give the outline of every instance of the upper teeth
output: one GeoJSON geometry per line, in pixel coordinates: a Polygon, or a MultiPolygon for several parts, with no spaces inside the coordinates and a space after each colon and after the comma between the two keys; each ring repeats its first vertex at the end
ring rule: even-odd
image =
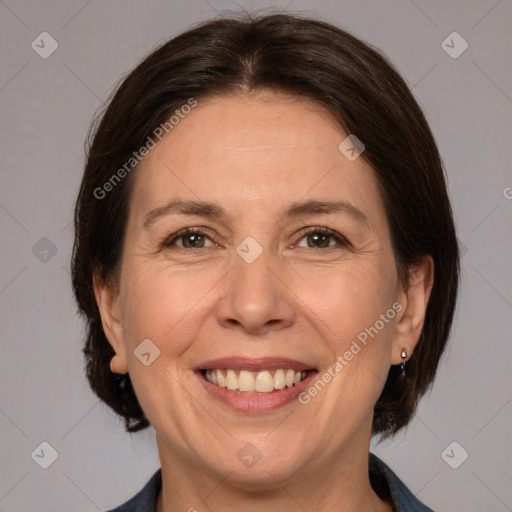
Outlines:
{"type": "Polygon", "coordinates": [[[278,369],[272,372],[267,370],[256,372],[252,372],[245,370],[237,370],[229,369],[225,370],[221,369],[212,369],[205,372],[205,378],[213,384],[233,391],[260,392],[267,393],[287,387],[291,387],[300,383],[307,375],[307,371],[295,371],[292,369],[278,369]]]}

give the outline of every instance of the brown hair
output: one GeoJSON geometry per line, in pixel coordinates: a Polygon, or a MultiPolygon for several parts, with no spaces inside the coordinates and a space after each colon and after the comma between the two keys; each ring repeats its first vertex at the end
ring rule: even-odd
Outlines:
{"type": "Polygon", "coordinates": [[[391,367],[382,393],[374,409],[373,432],[385,436],[394,434],[410,421],[419,399],[431,384],[450,331],[456,300],[459,276],[459,252],[441,159],[426,119],[404,81],[387,59],[379,51],[344,31],[320,21],[281,14],[208,21],[170,40],[151,53],[121,82],[105,110],[90,128],[86,165],[75,209],[75,238],[72,261],[72,277],[75,296],[80,310],[87,320],[87,336],[84,350],[87,376],[93,391],[125,420],[126,431],[135,432],[149,425],[133,390],[129,375],[112,374],[109,364],[114,353],[104,334],[91,278],[96,269],[104,279],[115,279],[119,269],[127,218],[133,172],[129,172],[99,199],[98,191],[145,142],[154,130],[190,99],[259,90],[283,91],[314,100],[328,109],[347,133],[356,135],[366,145],[362,156],[374,169],[386,209],[396,264],[401,276],[407,280],[407,270],[427,254],[433,256],[435,279],[420,340],[407,366],[407,379],[399,379],[400,367],[391,367]]]}

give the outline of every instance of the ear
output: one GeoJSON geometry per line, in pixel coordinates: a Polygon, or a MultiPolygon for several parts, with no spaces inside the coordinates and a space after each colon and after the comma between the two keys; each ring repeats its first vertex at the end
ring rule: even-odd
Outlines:
{"type": "Polygon", "coordinates": [[[112,372],[120,374],[124,374],[128,373],[125,341],[125,332],[123,327],[119,296],[119,290],[100,276],[99,272],[94,272],[93,279],[93,284],[94,292],[101,318],[104,332],[115,353],[110,365],[112,372]]]}
{"type": "Polygon", "coordinates": [[[427,255],[422,258],[420,262],[409,269],[409,278],[405,288],[402,289],[399,295],[399,302],[403,307],[397,320],[393,337],[391,360],[391,364],[402,364],[401,351],[405,349],[408,359],[410,358],[420,337],[424,323],[426,311],[434,280],[434,263],[431,255],[427,255]]]}

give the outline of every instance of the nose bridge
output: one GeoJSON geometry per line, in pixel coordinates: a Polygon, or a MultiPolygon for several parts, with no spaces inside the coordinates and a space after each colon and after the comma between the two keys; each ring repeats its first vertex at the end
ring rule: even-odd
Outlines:
{"type": "Polygon", "coordinates": [[[237,247],[233,262],[233,266],[224,283],[224,288],[217,312],[219,321],[224,326],[237,326],[253,333],[267,330],[271,327],[276,328],[282,328],[290,325],[293,320],[294,312],[291,295],[281,281],[276,276],[279,272],[280,262],[273,256],[271,250],[264,250],[255,240],[248,237],[237,247]]]}

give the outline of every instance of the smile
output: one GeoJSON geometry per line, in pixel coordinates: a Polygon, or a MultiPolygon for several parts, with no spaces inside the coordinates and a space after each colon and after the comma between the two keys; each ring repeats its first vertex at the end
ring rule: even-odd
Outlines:
{"type": "Polygon", "coordinates": [[[296,371],[292,369],[263,370],[258,372],[253,372],[246,370],[222,369],[214,369],[212,370],[205,370],[203,375],[207,381],[217,386],[241,393],[252,394],[268,394],[285,388],[286,387],[290,388],[302,382],[307,376],[308,371],[296,371]]]}
{"type": "Polygon", "coordinates": [[[303,391],[318,372],[304,364],[289,359],[281,358],[250,359],[242,358],[226,358],[204,363],[201,367],[196,369],[196,374],[210,396],[237,411],[252,414],[270,412],[294,401],[299,394],[303,391]]]}

